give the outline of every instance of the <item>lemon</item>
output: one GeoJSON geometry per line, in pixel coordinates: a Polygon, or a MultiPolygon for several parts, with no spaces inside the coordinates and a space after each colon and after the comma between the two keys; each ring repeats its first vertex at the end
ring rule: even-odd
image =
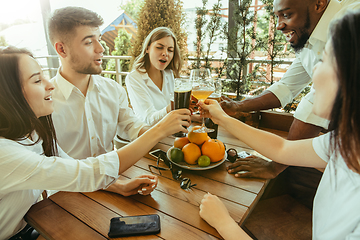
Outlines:
{"type": "Polygon", "coordinates": [[[181,149],[179,148],[172,148],[170,152],[170,154],[171,160],[177,163],[178,163],[184,160],[184,155],[181,149]]]}
{"type": "Polygon", "coordinates": [[[198,161],[198,165],[201,167],[206,167],[210,165],[211,161],[209,157],[205,155],[203,155],[199,157],[197,161],[198,161]]]}

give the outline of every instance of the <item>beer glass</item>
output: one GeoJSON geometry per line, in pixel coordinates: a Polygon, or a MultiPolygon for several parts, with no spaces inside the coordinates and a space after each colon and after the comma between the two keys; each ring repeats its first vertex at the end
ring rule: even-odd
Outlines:
{"type": "MultiPolygon", "coordinates": [[[[215,88],[214,82],[212,78],[211,79],[210,70],[208,69],[194,69],[192,70],[191,71],[190,77],[192,84],[192,95],[199,101],[203,101],[205,100],[214,92],[215,88]]],[[[210,129],[205,126],[205,120],[203,116],[202,118],[202,124],[201,128],[194,130],[194,132],[204,133],[205,132],[213,132],[214,130],[215,129],[210,129]]]]}
{"type": "MultiPolygon", "coordinates": [[[[175,78],[174,97],[174,109],[180,109],[182,108],[189,109],[191,99],[191,95],[192,87],[190,80],[188,77],[183,77],[179,78],[175,78]]],[[[174,134],[175,137],[181,137],[185,136],[185,133],[181,132],[179,132],[174,134]]]]}

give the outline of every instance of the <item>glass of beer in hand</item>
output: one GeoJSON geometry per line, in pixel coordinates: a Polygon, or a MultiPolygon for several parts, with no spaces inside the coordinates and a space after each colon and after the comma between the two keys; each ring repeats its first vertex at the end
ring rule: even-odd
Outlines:
{"type": "MultiPolygon", "coordinates": [[[[192,87],[190,79],[187,77],[182,77],[180,78],[175,78],[174,98],[174,108],[177,109],[186,108],[184,109],[189,109],[191,99],[191,95],[192,87]]],[[[185,136],[185,133],[181,132],[179,132],[174,134],[175,137],[181,137],[185,136]]]]}
{"type": "MultiPolygon", "coordinates": [[[[204,101],[214,92],[215,88],[214,81],[211,77],[209,69],[195,69],[191,70],[190,78],[192,83],[192,95],[199,101],[204,101]]],[[[194,130],[194,132],[204,133],[205,132],[213,132],[214,130],[215,129],[210,129],[205,126],[205,121],[203,116],[202,118],[202,124],[201,128],[194,130]]]]}

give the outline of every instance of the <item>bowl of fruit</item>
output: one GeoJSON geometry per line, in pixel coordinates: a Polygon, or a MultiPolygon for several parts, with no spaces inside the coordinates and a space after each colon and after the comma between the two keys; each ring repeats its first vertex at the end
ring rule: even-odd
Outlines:
{"type": "Polygon", "coordinates": [[[189,132],[187,136],[179,138],[175,138],[173,146],[167,151],[167,156],[170,161],[175,165],[182,168],[192,170],[206,170],[214,168],[220,165],[224,162],[227,157],[224,144],[220,141],[216,139],[211,139],[207,133],[197,133],[192,131],[201,127],[199,126],[194,126],[189,132]]]}

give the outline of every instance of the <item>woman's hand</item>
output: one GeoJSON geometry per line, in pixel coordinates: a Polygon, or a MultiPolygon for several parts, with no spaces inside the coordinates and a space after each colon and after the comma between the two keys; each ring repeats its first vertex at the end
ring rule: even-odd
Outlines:
{"type": "Polygon", "coordinates": [[[238,225],[230,216],[228,211],[225,206],[220,199],[216,196],[208,193],[204,195],[204,196],[201,202],[200,209],[200,216],[209,224],[215,228],[224,239],[229,240],[239,240],[237,239],[249,240],[251,239],[238,225]]]}
{"type": "Polygon", "coordinates": [[[216,196],[209,193],[208,193],[206,194],[205,194],[201,202],[199,215],[206,221],[206,222],[218,230],[221,226],[225,224],[229,221],[233,221],[228,212],[228,211],[225,206],[220,199],[216,196]]]}
{"type": "Polygon", "coordinates": [[[198,106],[200,107],[201,117],[210,118],[211,118],[214,123],[219,124],[220,120],[227,115],[222,109],[219,104],[216,100],[212,100],[208,99],[203,102],[201,101],[198,102],[198,106]]]}
{"type": "Polygon", "coordinates": [[[156,187],[158,182],[158,177],[153,175],[141,175],[134,178],[126,180],[118,180],[108,188],[106,190],[120,194],[124,196],[128,196],[137,194],[146,195],[150,194],[156,187]]]}

